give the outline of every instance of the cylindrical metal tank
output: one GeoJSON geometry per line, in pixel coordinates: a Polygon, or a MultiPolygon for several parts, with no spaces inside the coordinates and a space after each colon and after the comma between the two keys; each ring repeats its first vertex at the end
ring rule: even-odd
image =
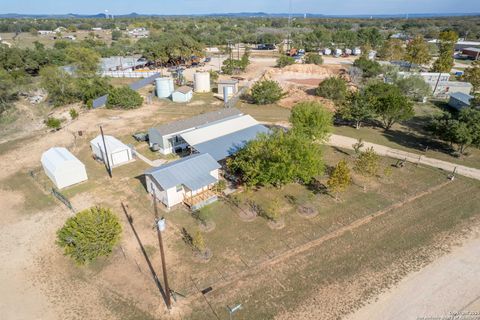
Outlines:
{"type": "Polygon", "coordinates": [[[169,98],[174,90],[173,79],[171,78],[158,78],[155,80],[156,86],[156,93],[157,97],[162,98],[169,98]]]}
{"type": "Polygon", "coordinates": [[[209,92],[211,91],[210,78],[210,73],[208,72],[196,72],[194,75],[194,91],[197,92],[204,93],[209,92]]]}

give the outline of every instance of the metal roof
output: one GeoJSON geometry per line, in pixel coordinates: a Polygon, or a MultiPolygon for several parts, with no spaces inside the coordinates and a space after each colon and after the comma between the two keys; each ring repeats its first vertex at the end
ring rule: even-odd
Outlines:
{"type": "Polygon", "coordinates": [[[258,124],[226,135],[220,136],[214,139],[191,146],[199,152],[210,154],[215,160],[220,161],[236,153],[240,149],[244,147],[246,143],[256,138],[258,134],[263,133],[270,134],[270,130],[262,125],[258,124]]]}
{"type": "Polygon", "coordinates": [[[129,87],[132,89],[137,91],[138,90],[154,82],[156,78],[162,77],[160,73],[157,73],[151,76],[140,80],[130,84],[129,87]]]}
{"type": "Polygon", "coordinates": [[[450,97],[455,99],[467,105],[470,105],[470,100],[473,99],[473,96],[460,92],[455,92],[451,94],[450,97]]]}
{"type": "Polygon", "coordinates": [[[52,173],[56,171],[56,169],[66,164],[67,163],[77,165],[84,167],[84,164],[79,160],[65,148],[61,147],[53,147],[48,150],[42,154],[41,158],[41,162],[43,166],[47,168],[52,173]]]}
{"type": "Polygon", "coordinates": [[[186,86],[183,86],[179,88],[174,91],[177,92],[184,94],[187,94],[193,91],[194,90],[190,87],[186,86]]]}
{"type": "Polygon", "coordinates": [[[175,133],[179,133],[189,129],[193,129],[213,123],[231,118],[236,117],[243,115],[241,111],[235,108],[225,108],[219,110],[198,115],[198,116],[180,120],[159,126],[150,130],[156,130],[158,134],[162,136],[169,135],[175,133]]]}
{"type": "Polygon", "coordinates": [[[163,165],[159,167],[150,169],[145,171],[145,174],[151,175],[164,190],[172,188],[179,185],[183,185],[193,191],[217,182],[217,179],[210,174],[211,171],[218,169],[221,167],[209,154],[195,154],[167,164],[163,165]]]}
{"type": "Polygon", "coordinates": [[[230,119],[206,126],[181,134],[181,136],[187,143],[191,145],[195,145],[238,131],[259,124],[256,120],[249,115],[244,115],[230,119]]]}
{"type": "Polygon", "coordinates": [[[468,47],[467,48],[463,48],[462,51],[467,51],[480,52],[480,48],[468,47]]]}
{"type": "Polygon", "coordinates": [[[238,84],[239,82],[239,80],[235,79],[227,79],[223,80],[219,80],[218,83],[219,84],[232,84],[230,85],[238,84]]]}
{"type": "MultiPolygon", "coordinates": [[[[114,137],[109,135],[105,135],[105,143],[107,148],[107,152],[110,154],[119,151],[127,149],[129,149],[129,147],[119,140],[114,137]]],[[[100,148],[102,152],[105,152],[104,147],[103,140],[101,135],[98,135],[97,137],[90,141],[91,145],[94,145],[100,148]]]]}

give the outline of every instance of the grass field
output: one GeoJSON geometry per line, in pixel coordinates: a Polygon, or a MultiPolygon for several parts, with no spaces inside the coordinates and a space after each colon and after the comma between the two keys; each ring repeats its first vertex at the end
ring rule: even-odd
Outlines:
{"type": "MultiPolygon", "coordinates": [[[[365,180],[355,176],[354,184],[336,201],[329,195],[313,192],[306,187],[295,184],[288,185],[281,189],[269,189],[252,190],[239,194],[240,199],[254,199],[259,202],[279,201],[284,209],[286,228],[279,230],[272,230],[265,219],[258,217],[253,222],[245,222],[240,219],[236,208],[222,201],[213,204],[208,209],[216,226],[213,231],[204,234],[207,245],[214,254],[208,263],[199,262],[194,256],[190,247],[182,240],[180,231],[185,228],[191,235],[200,230],[198,221],[188,212],[181,208],[164,213],[171,231],[168,238],[168,249],[172,257],[169,265],[171,286],[176,291],[191,297],[203,289],[212,286],[214,291],[205,296],[213,311],[203,298],[193,299],[193,313],[189,319],[227,318],[226,306],[241,302],[245,309],[237,315],[237,319],[269,319],[285,310],[292,310],[323,290],[350,282],[365,281],[359,291],[351,292],[340,298],[336,295],[320,295],[319,299],[325,302],[317,308],[326,313],[325,319],[334,319],[336,315],[357,305],[361,297],[368,297],[397,280],[408,271],[429,261],[432,257],[426,248],[432,248],[437,244],[436,239],[445,232],[454,230],[477,213],[476,208],[480,203],[480,183],[462,178],[416,200],[394,209],[387,214],[356,230],[342,235],[289,260],[252,273],[227,285],[221,285],[243,273],[287,253],[294,248],[305,245],[386,208],[399,203],[424,191],[440,186],[446,182],[446,174],[439,170],[407,164],[405,168],[395,169],[390,177],[377,178],[365,180]],[[287,195],[305,195],[304,200],[316,207],[319,213],[316,217],[308,219],[297,214],[295,207],[286,200],[287,195]],[[377,275],[375,279],[366,280],[372,273],[377,275]],[[340,307],[340,300],[347,307],[340,307]],[[328,303],[335,307],[327,308],[328,303]],[[217,285],[222,287],[215,291],[217,285]]],[[[138,194],[138,200],[130,205],[139,225],[149,226],[148,198],[140,185],[133,190],[138,194]]],[[[352,157],[343,151],[327,148],[325,152],[327,163],[331,165],[346,156],[351,164],[352,157]]],[[[389,167],[395,160],[383,159],[383,168],[389,167]]]]}
{"type": "Polygon", "coordinates": [[[416,116],[403,124],[395,124],[390,131],[386,131],[378,127],[368,126],[364,126],[357,130],[350,126],[334,126],[334,133],[355,138],[361,138],[366,141],[383,145],[401,150],[407,151],[446,161],[476,168],[480,168],[480,149],[469,148],[466,156],[456,157],[450,154],[447,145],[432,139],[430,133],[424,129],[427,124],[430,117],[441,113],[442,108],[429,103],[425,104],[420,104],[415,106],[416,116]],[[428,145],[429,149],[426,153],[425,150],[428,145]]]}

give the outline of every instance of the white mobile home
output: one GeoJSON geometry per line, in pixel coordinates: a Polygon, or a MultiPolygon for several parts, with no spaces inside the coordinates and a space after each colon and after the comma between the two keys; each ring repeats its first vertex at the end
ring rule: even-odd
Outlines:
{"type": "Polygon", "coordinates": [[[131,148],[123,143],[119,140],[112,136],[106,135],[105,136],[106,153],[103,141],[101,134],[90,142],[91,149],[97,159],[99,159],[105,162],[105,154],[107,154],[109,163],[112,168],[122,165],[129,162],[133,160],[131,148]]]}
{"type": "Polygon", "coordinates": [[[155,194],[156,199],[161,202],[168,208],[183,203],[187,204],[192,210],[196,210],[204,206],[217,200],[217,195],[211,190],[219,179],[219,171],[220,165],[208,154],[195,154],[164,165],[159,167],[150,169],[145,172],[145,181],[147,190],[151,194],[155,194]]]}
{"type": "Polygon", "coordinates": [[[44,170],[46,174],[52,181],[58,189],[61,189],[87,180],[88,179],[85,167],[86,166],[65,148],[59,147],[55,147],[48,150],[42,154],[41,161],[44,170]]]}

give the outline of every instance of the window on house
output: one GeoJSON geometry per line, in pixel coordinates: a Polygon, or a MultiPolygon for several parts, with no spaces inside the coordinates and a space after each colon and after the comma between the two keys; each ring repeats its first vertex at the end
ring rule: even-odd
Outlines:
{"type": "Polygon", "coordinates": [[[177,185],[176,187],[176,191],[179,192],[181,192],[183,190],[183,186],[181,185],[177,185]]]}

